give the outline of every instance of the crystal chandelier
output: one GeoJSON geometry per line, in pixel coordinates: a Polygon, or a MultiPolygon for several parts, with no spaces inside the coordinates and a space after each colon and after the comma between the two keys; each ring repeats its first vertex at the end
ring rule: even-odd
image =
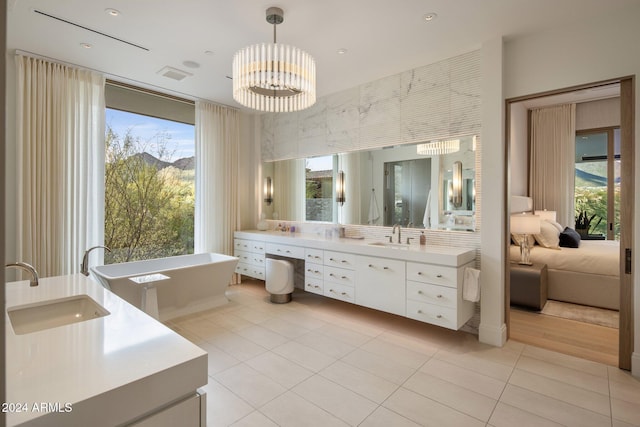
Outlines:
{"type": "Polygon", "coordinates": [[[451,153],[459,151],[460,147],[460,141],[458,138],[453,140],[448,140],[434,141],[427,143],[417,145],[417,154],[426,155],[439,155],[451,153]]]}
{"type": "Polygon", "coordinates": [[[256,110],[270,112],[291,112],[304,109],[314,104],[316,100],[316,68],[314,59],[306,52],[295,47],[276,43],[276,26],[284,21],[283,10],[276,7],[269,7],[266,12],[266,19],[268,23],[273,24],[273,43],[262,43],[246,47],[240,50],[235,54],[233,62],[233,96],[235,100],[244,106],[256,110]]]}

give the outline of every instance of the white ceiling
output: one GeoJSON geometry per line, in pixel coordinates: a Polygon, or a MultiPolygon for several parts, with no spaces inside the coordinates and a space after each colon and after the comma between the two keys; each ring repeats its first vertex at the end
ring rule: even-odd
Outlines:
{"type": "Polygon", "coordinates": [[[232,106],[240,106],[232,99],[230,74],[233,54],[245,45],[272,41],[272,26],[265,22],[265,11],[270,5],[284,8],[285,20],[278,28],[278,41],[302,48],[315,57],[317,65],[318,95],[322,96],[479,48],[482,42],[500,36],[508,40],[573,22],[593,22],[597,17],[634,4],[638,0],[392,0],[173,0],[8,0],[8,50],[15,49],[104,72],[111,78],[192,98],[202,98],[232,106]],[[194,74],[181,81],[175,81],[157,74],[165,65],[194,74]],[[100,34],[38,14],[34,9],[104,34],[100,34]],[[422,17],[429,12],[438,13],[437,19],[427,23],[422,17]],[[122,14],[114,18],[104,11],[108,8],[118,9],[122,14]],[[200,68],[190,68],[184,65],[185,60],[200,63],[200,68]],[[148,49],[144,50],[106,36],[111,36],[148,49]],[[337,54],[340,47],[349,50],[345,55],[337,54]],[[92,49],[82,48],[81,43],[91,43],[92,49]]]}

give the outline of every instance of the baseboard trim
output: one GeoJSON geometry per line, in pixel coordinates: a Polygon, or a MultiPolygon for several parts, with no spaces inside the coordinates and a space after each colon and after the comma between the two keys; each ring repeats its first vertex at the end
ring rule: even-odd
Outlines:
{"type": "Polygon", "coordinates": [[[479,329],[479,341],[484,343],[498,347],[503,347],[507,340],[507,329],[506,324],[502,324],[502,325],[498,327],[486,325],[481,323],[479,329]]]}
{"type": "Polygon", "coordinates": [[[633,376],[640,379],[640,353],[636,352],[632,352],[631,365],[631,372],[632,376],[633,376]]]}

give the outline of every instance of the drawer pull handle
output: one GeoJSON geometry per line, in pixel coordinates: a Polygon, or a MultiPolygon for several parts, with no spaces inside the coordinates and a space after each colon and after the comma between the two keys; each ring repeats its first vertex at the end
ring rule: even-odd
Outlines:
{"type": "Polygon", "coordinates": [[[441,319],[442,317],[442,315],[438,314],[436,317],[436,318],[441,319]]]}
{"type": "Polygon", "coordinates": [[[347,276],[341,276],[341,279],[347,279],[347,276]]]}
{"type": "Polygon", "coordinates": [[[292,253],[288,250],[284,251],[287,253],[292,253]]]}
{"type": "Polygon", "coordinates": [[[330,261],[334,261],[334,259],[333,258],[329,258],[330,261]]]}
{"type": "Polygon", "coordinates": [[[418,312],[417,310],[418,314],[422,314],[423,313],[422,310],[418,310],[418,312]]]}
{"type": "Polygon", "coordinates": [[[349,261],[343,260],[341,260],[341,263],[346,263],[349,261]]]}
{"type": "Polygon", "coordinates": [[[320,259],[320,257],[318,256],[314,256],[315,259],[320,259]]]}
{"type": "Polygon", "coordinates": [[[423,275],[423,273],[421,272],[416,273],[419,275],[423,275]]]}
{"type": "Polygon", "coordinates": [[[441,298],[444,296],[440,294],[436,296],[438,297],[436,298],[441,298]]]}
{"type": "Polygon", "coordinates": [[[438,278],[442,278],[443,277],[442,274],[439,274],[435,276],[438,278]]]}
{"type": "Polygon", "coordinates": [[[345,292],[342,292],[341,294],[342,296],[346,296],[349,295],[345,292]]]}
{"type": "Polygon", "coordinates": [[[332,277],[335,277],[333,273],[328,274],[332,277]]]}
{"type": "Polygon", "coordinates": [[[321,287],[317,285],[313,286],[317,289],[318,289],[321,287]]]}
{"type": "Polygon", "coordinates": [[[423,294],[423,291],[422,290],[418,290],[417,293],[419,294],[423,294]]]}
{"type": "Polygon", "coordinates": [[[388,270],[390,268],[385,266],[383,268],[384,270],[388,270]]]}

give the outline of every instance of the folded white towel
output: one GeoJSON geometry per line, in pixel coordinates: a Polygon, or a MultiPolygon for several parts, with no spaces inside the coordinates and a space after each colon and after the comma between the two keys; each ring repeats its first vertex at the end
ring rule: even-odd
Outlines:
{"type": "Polygon", "coordinates": [[[371,194],[369,211],[368,216],[368,224],[372,225],[376,223],[380,216],[374,189],[372,189],[372,193],[371,194]]]}
{"type": "Polygon", "coordinates": [[[476,302],[480,301],[480,270],[468,267],[464,268],[463,287],[463,299],[467,301],[476,302]]]}

